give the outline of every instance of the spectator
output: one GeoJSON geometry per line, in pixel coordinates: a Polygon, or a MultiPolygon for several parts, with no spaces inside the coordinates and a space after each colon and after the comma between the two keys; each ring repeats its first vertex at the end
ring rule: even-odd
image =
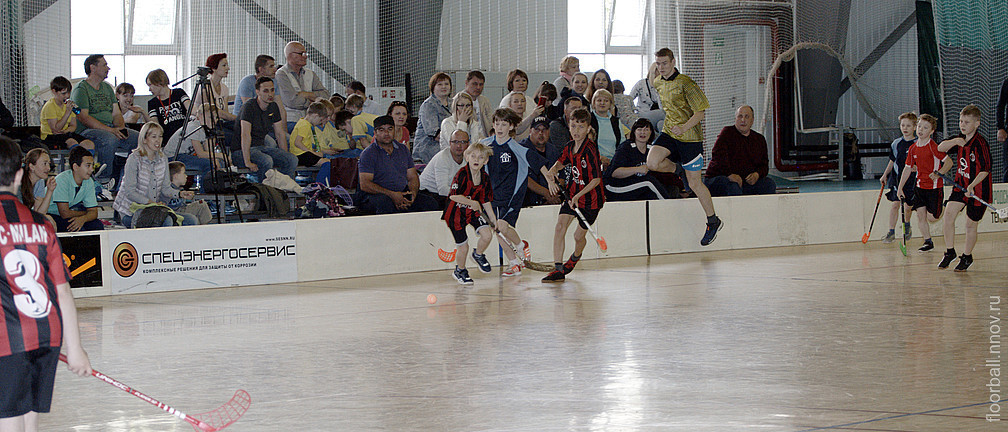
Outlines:
{"type": "MultiPolygon", "coordinates": [[[[209,76],[210,90],[212,101],[205,100],[204,93],[194,95],[196,103],[193,116],[205,126],[212,129],[216,124],[211,122],[216,120],[224,132],[234,129],[234,123],[237,117],[228,110],[229,88],[222,82],[228,75],[230,69],[226,53],[211,54],[206,60],[205,65],[212,70],[209,76]]],[[[234,138],[226,135],[225,142],[231,142],[234,138]]]]}
{"type": "Polygon", "coordinates": [[[323,130],[323,138],[322,147],[330,149],[334,152],[333,157],[339,157],[355,158],[360,156],[362,149],[357,147],[355,143],[350,138],[353,130],[351,121],[354,114],[344,110],[333,113],[331,123],[327,124],[323,130]]]}
{"type": "Polygon", "coordinates": [[[358,95],[354,94],[348,97],[345,106],[346,110],[354,114],[354,116],[351,121],[353,129],[351,137],[358,148],[367,148],[373,140],[374,136],[374,121],[378,116],[363,111],[363,106],[364,98],[358,95]]]}
{"type": "Polygon", "coordinates": [[[600,69],[593,73],[588,83],[587,89],[583,92],[583,96],[589,101],[593,101],[594,92],[599,89],[607,89],[611,95],[616,93],[615,92],[609,73],[604,69],[600,69]]]}
{"type": "Polygon", "coordinates": [[[570,96],[563,102],[563,116],[550,122],[550,143],[552,148],[557,152],[562,152],[562,150],[571,139],[569,131],[568,122],[571,115],[574,111],[585,106],[582,99],[577,96],[570,96]]]}
{"type": "MultiPolygon", "coordinates": [[[[366,92],[366,88],[362,82],[354,80],[346,88],[348,97],[357,94],[364,100],[362,108],[364,113],[372,114],[376,117],[382,115],[381,109],[375,101],[367,96],[366,92]]],[[[398,141],[401,143],[406,143],[406,141],[398,141]]]]}
{"type": "Polygon", "coordinates": [[[546,81],[544,81],[539,87],[536,92],[533,99],[537,105],[543,106],[546,108],[545,113],[546,118],[551,121],[561,117],[563,114],[563,108],[557,101],[558,95],[556,87],[552,84],[546,81]]]}
{"type": "MultiPolygon", "coordinates": [[[[255,73],[244,77],[240,82],[236,90],[234,102],[231,111],[236,117],[240,114],[242,105],[249,100],[256,97],[255,90],[255,83],[257,79],[264,76],[275,79],[277,69],[274,57],[263,54],[257,56],[254,65],[254,69],[255,73]]],[[[282,115],[283,121],[287,122],[286,110],[285,110],[281,100],[275,100],[279,107],[282,115]]]]}
{"type": "Polygon", "coordinates": [[[465,163],[463,154],[471,142],[469,133],[462,129],[456,129],[450,135],[449,146],[438,152],[431,160],[420,175],[420,193],[429,195],[436,201],[441,209],[445,208],[450,191],[450,187],[452,180],[457,172],[465,163]]]}
{"type": "Polygon", "coordinates": [[[649,67],[647,77],[638,81],[630,91],[629,96],[631,99],[636,100],[636,110],[639,117],[648,118],[656,130],[662,130],[665,113],[660,104],[660,98],[658,93],[653,84],[654,80],[658,75],[657,64],[653,62],[649,67]]]}
{"type": "Polygon", "coordinates": [[[335,92],[329,99],[332,104],[337,112],[345,110],[345,98],[341,95],[335,92]]]}
{"type": "Polygon", "coordinates": [[[79,146],[71,150],[68,157],[70,168],[55,177],[56,185],[52,195],[52,201],[47,212],[55,221],[58,232],[68,232],[103,230],[105,225],[98,219],[98,206],[95,191],[95,185],[91,177],[94,166],[94,157],[85,149],[79,146]]]}
{"type": "Polygon", "coordinates": [[[391,116],[395,123],[393,139],[405,145],[408,150],[412,151],[412,145],[409,130],[406,125],[409,116],[409,112],[405,102],[396,100],[391,102],[387,110],[386,115],[391,116]]]}
{"type": "Polygon", "coordinates": [[[448,105],[449,96],[452,90],[452,82],[450,76],[442,72],[438,72],[432,76],[429,82],[430,95],[422,104],[419,110],[412,157],[416,160],[426,164],[440,149],[440,134],[442,122],[451,115],[448,105]]]}
{"type": "Polygon", "coordinates": [[[50,82],[50,88],[53,98],[46,102],[40,112],[40,132],[41,138],[46,145],[53,149],[69,149],[79,145],[92,151],[93,154],[94,143],[76,132],[77,126],[76,116],[73,111],[77,106],[70,100],[71,82],[63,76],[57,76],[50,82]]]}
{"type": "Polygon", "coordinates": [[[493,124],[492,120],[493,114],[493,110],[489,101],[486,96],[482,95],[485,83],[485,77],[481,71],[473,70],[468,73],[463,91],[472,97],[474,102],[473,110],[476,117],[482,123],[484,135],[489,137],[493,124]]]}
{"type": "Polygon", "coordinates": [[[375,141],[362,152],[358,165],[359,177],[359,188],[355,202],[363,211],[384,214],[403,212],[432,211],[438,208],[437,203],[429,196],[419,194],[419,178],[409,153],[404,145],[393,140],[394,120],[389,116],[381,116],[375,119],[375,141]]]}
{"type": "MultiPolygon", "coordinates": [[[[514,69],[508,73],[506,87],[509,92],[517,92],[524,96],[526,110],[521,112],[516,112],[523,119],[532,115],[531,111],[535,106],[535,100],[526,94],[528,89],[529,81],[528,75],[523,71],[519,69],[514,69]]],[[[499,108],[511,108],[503,98],[499,105],[499,108]]]]}
{"type": "Polygon", "coordinates": [[[625,88],[621,80],[614,80],[613,85],[614,91],[613,95],[614,99],[614,113],[618,114],[621,124],[629,128],[639,117],[634,109],[632,99],[628,96],[624,94],[625,88]]]}
{"type": "Polygon", "coordinates": [[[326,121],[328,113],[324,104],[320,102],[315,102],[308,106],[306,116],[297,122],[290,136],[290,152],[297,157],[299,166],[309,167],[321,165],[327,161],[326,156],[334,155],[335,151],[322,147],[320,137],[322,133],[322,126],[326,121]]]}
{"type": "Polygon", "coordinates": [[[298,119],[304,117],[308,105],[318,98],[323,97],[328,97],[330,93],[323,85],[319,77],[309,69],[305,68],[307,64],[307,53],[304,45],[300,42],[292,41],[285,46],[284,52],[287,63],[276,71],[276,92],[280,97],[282,104],[286,109],[287,130],[291,131],[298,119]]]}
{"type": "Polygon", "coordinates": [[[727,196],[765,194],[773,194],[777,190],[774,181],[767,176],[769,167],[767,143],[764,137],[758,132],[751,130],[754,118],[753,110],[750,106],[744,105],[737,109],[734,125],[723,128],[715,141],[704,181],[713,196],[727,196]]]}
{"type": "Polygon", "coordinates": [[[186,114],[190,111],[191,101],[185,91],[179,88],[169,89],[170,81],[164,70],[156,68],[147,75],[146,81],[152,96],[147,105],[150,117],[162,127],[164,144],[162,148],[167,157],[181,161],[193,169],[199,171],[200,178],[208,178],[215,163],[218,169],[224,169],[228,166],[220,157],[214,162],[200,122],[194,120],[188,121],[186,114]]]}
{"type": "Polygon", "coordinates": [[[452,101],[452,115],[441,122],[441,131],[440,148],[442,151],[449,147],[449,141],[454,131],[461,130],[466,131],[470,141],[474,139],[478,141],[486,137],[483,132],[482,124],[476,117],[473,111],[473,106],[474,102],[472,96],[461,91],[452,101]]]}
{"type": "MultiPolygon", "coordinates": [[[[194,216],[198,224],[200,225],[209,223],[212,217],[208,204],[203,200],[189,202],[192,198],[183,198],[189,194],[180,194],[180,198],[170,199],[166,205],[178,214],[188,214],[194,216]]],[[[186,173],[186,165],[180,161],[173,161],[168,164],[172,187],[177,190],[181,191],[188,182],[188,177],[186,173]]]]}
{"type": "Polygon", "coordinates": [[[630,130],[630,137],[619,145],[608,168],[603,175],[603,183],[605,187],[607,200],[618,201],[669,199],[675,197],[677,191],[670,191],[648,168],[646,162],[648,149],[657,137],[653,126],[649,120],[642,118],[635,121],[630,130]]]}
{"type": "MultiPolygon", "coordinates": [[[[127,158],[121,187],[113,203],[116,219],[128,228],[135,227],[133,220],[137,210],[132,205],[163,204],[174,198],[192,199],[195,194],[191,191],[180,191],[173,188],[167,158],[161,150],[163,130],[157,122],[148,122],[140,129],[139,146],[127,158]]],[[[198,223],[194,215],[182,213],[183,225],[194,225],[198,223]]],[[[167,216],[161,226],[175,226],[174,218],[167,216]]]]}
{"type": "Polygon", "coordinates": [[[265,179],[267,170],[274,168],[285,175],[293,177],[297,162],[297,157],[287,151],[287,130],[284,126],[278,105],[274,102],[275,94],[273,78],[261,77],[256,81],[256,95],[255,103],[250,102],[244,105],[235,130],[240,147],[232,153],[232,161],[236,166],[248,168],[255,173],[260,181],[265,179]],[[278,139],[274,140],[268,133],[272,129],[278,139]]]}
{"type": "Polygon", "coordinates": [[[131,83],[122,82],[116,88],[116,94],[119,111],[123,114],[125,124],[142,124],[151,121],[147,111],[134,104],[135,88],[131,83]]]}
{"type": "MultiPolygon", "coordinates": [[[[564,89],[571,89],[574,75],[580,72],[579,58],[572,56],[566,56],[561,61],[559,66],[560,76],[552,82],[556,89],[561,95],[564,89]]],[[[554,105],[559,105],[562,101],[558,100],[554,105]]]]}
{"type": "MultiPolygon", "coordinates": [[[[538,116],[531,122],[530,133],[529,137],[523,140],[519,144],[538,153],[546,167],[551,167],[559,159],[562,149],[554,148],[550,142],[550,121],[544,116],[538,116]]],[[[546,181],[541,172],[540,166],[530,166],[528,188],[534,194],[526,194],[523,206],[528,206],[542,204],[558,204],[562,202],[562,198],[556,194],[551,194],[547,188],[540,185],[545,185],[546,181]]]]}
{"type": "MultiPolygon", "coordinates": [[[[51,165],[51,157],[46,149],[36,148],[29,151],[23,159],[23,172],[22,181],[18,191],[18,197],[26,206],[39,213],[47,213],[56,185],[55,177],[50,177],[51,165]]],[[[53,227],[57,226],[53,220],[53,227]]]]}
{"type": "MultiPolygon", "coordinates": [[[[136,147],[138,132],[127,128],[117,103],[114,90],[105,80],[110,69],[104,57],[96,54],[88,56],[84,62],[84,69],[87,76],[74,89],[70,97],[81,112],[77,115],[78,125],[77,132],[95,143],[94,153],[100,163],[109,165],[113,164],[116,152],[127,152],[136,147]]],[[[115,174],[112,169],[103,171],[109,173],[108,176],[102,175],[102,180],[110,179],[115,174]]],[[[88,172],[86,178],[80,179],[89,181],[92,173],[88,172]]],[[[84,175],[82,170],[79,174],[84,175]]]]}
{"type": "Polygon", "coordinates": [[[525,112],[531,113],[528,117],[522,118],[516,129],[515,140],[520,141],[526,139],[529,135],[529,128],[533,119],[544,113],[546,107],[536,105],[530,110],[526,110],[526,99],[524,94],[516,92],[511,92],[503,98],[503,102],[507,102],[507,107],[516,113],[525,112]]]}
{"type": "Polygon", "coordinates": [[[608,90],[599,89],[594,92],[592,103],[591,127],[598,133],[596,139],[603,171],[609,164],[611,159],[615,153],[616,147],[625,137],[629,131],[626,127],[621,124],[618,116],[611,111],[614,100],[612,95],[608,90]]]}

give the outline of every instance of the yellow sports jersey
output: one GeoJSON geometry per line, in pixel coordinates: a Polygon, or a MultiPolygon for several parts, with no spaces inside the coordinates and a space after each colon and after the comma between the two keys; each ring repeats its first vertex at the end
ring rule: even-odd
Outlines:
{"type": "Polygon", "coordinates": [[[301,145],[313,151],[320,151],[320,146],[317,137],[317,129],[309,122],[306,119],[302,118],[296,124],[289,138],[289,152],[295,155],[299,155],[306,152],[293,145],[297,137],[302,137],[301,145]]]}
{"type": "Polygon", "coordinates": [[[665,115],[663,131],[679,141],[688,142],[703,142],[703,133],[701,123],[697,123],[694,127],[679,135],[671,134],[672,127],[686,123],[696,112],[708,110],[709,106],[708,100],[703,92],[693,80],[677,71],[676,70],[668,80],[660,76],[655,78],[653,84],[658,92],[665,115]]]}
{"type": "Polygon", "coordinates": [[[318,135],[320,146],[323,150],[330,149],[340,152],[350,149],[348,138],[346,132],[338,128],[331,122],[327,122],[324,127],[322,133],[318,135]]]}

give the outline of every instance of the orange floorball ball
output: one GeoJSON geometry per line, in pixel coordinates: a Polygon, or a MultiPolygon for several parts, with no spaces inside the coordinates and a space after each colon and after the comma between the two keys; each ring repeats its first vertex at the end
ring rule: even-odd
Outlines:
{"type": "Polygon", "coordinates": [[[434,304],[437,302],[437,298],[434,294],[430,294],[427,296],[427,300],[429,304],[434,304]]]}

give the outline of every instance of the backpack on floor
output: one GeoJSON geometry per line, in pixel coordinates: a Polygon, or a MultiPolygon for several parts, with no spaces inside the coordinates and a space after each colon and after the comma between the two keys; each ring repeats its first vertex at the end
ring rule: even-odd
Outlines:
{"type": "Polygon", "coordinates": [[[342,216],[346,214],[344,207],[352,205],[352,200],[348,192],[342,186],[336,186],[328,188],[320,183],[312,183],[304,188],[303,193],[307,198],[306,204],[300,207],[296,216],[298,218],[312,218],[335,217],[342,216]]]}

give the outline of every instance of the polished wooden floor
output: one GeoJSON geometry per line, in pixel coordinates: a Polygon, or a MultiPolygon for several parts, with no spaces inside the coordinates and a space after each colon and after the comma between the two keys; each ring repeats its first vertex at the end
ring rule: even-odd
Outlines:
{"type": "MultiPolygon", "coordinates": [[[[1008,320],[1008,234],[982,234],[973,265],[966,274],[936,269],[943,243],[938,237],[936,251],[903,257],[894,245],[856,243],[584,261],[562,285],[544,285],[531,270],[513,280],[474,271],[475,286],[461,288],[446,271],[354,279],[79,300],[86,349],[97,369],[184,411],[201,412],[220,406],[240,387],[252,394],[252,408],[228,431],[764,431],[861,430],[882,431],[1005,431],[1008,423],[991,423],[984,417],[1003,404],[991,405],[991,349],[991,315],[1008,320]],[[1000,311],[991,311],[992,298],[1001,298],[1000,311]],[[425,299],[433,292],[439,300],[432,306],[425,299]]],[[[190,431],[189,425],[93,378],[77,378],[60,368],[52,413],[41,416],[42,431],[190,431]]]]}

